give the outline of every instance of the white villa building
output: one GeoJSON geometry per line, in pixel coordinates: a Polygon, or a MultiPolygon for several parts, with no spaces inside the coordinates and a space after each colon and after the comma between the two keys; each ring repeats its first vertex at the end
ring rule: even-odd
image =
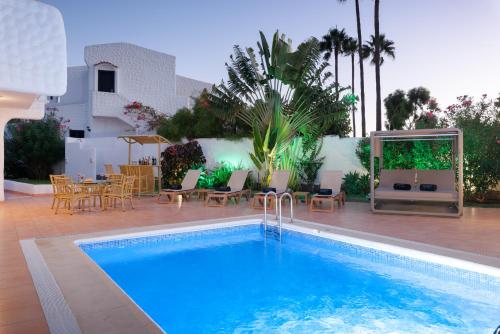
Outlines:
{"type": "Polygon", "coordinates": [[[7,122],[13,119],[42,119],[44,115],[46,98],[52,95],[63,95],[66,91],[66,70],[67,65],[66,36],[62,14],[54,7],[35,0],[0,0],[0,129],[1,133],[0,140],[0,201],[4,201],[4,130],[7,122]]]}
{"type": "Polygon", "coordinates": [[[58,114],[69,121],[69,136],[78,138],[111,137],[135,132],[135,121],[123,114],[124,106],[134,101],[140,102],[168,115],[172,115],[179,109],[183,107],[189,107],[192,102],[192,97],[198,96],[204,88],[210,89],[212,84],[181,76],[176,74],[176,57],[128,43],[111,43],[85,47],[84,56],[86,65],[67,67],[67,93],[60,97],[50,97],[47,107],[52,108],[57,108],[58,114]]]}

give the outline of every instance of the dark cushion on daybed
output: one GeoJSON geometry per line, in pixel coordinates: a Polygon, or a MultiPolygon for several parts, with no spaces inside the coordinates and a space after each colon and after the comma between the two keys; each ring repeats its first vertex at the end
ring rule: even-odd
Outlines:
{"type": "Polygon", "coordinates": [[[168,184],[167,189],[176,190],[180,190],[182,189],[182,185],[169,185],[168,184]]]}
{"type": "Polygon", "coordinates": [[[437,185],[435,184],[420,184],[420,191],[436,191],[437,189],[437,185]]]}
{"type": "Polygon", "coordinates": [[[402,183],[394,183],[393,187],[395,191],[396,190],[404,190],[406,191],[411,190],[411,186],[410,184],[402,183]]]}
{"type": "Polygon", "coordinates": [[[262,190],[263,193],[267,193],[273,191],[271,192],[276,192],[276,188],[272,187],[264,187],[262,190]]]}

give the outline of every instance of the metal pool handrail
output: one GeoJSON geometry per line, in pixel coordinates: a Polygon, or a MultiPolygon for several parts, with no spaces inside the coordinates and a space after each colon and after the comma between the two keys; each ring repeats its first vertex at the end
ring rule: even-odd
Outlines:
{"type": "Polygon", "coordinates": [[[286,192],[282,194],[279,199],[279,228],[280,236],[281,238],[282,222],[282,200],[284,197],[288,197],[290,201],[290,223],[293,223],[293,198],[291,194],[287,192],[286,192]]]}
{"type": "Polygon", "coordinates": [[[264,197],[264,231],[267,231],[267,199],[269,195],[273,195],[275,198],[275,205],[276,205],[275,209],[276,215],[276,219],[278,219],[278,199],[277,195],[274,191],[270,191],[266,193],[264,197]]]}

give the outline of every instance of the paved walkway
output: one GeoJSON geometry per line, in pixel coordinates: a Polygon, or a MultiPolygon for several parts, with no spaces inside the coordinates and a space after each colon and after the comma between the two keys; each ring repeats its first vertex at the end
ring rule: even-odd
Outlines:
{"type": "MultiPolygon", "coordinates": [[[[0,334],[9,333],[48,333],[48,329],[29,273],[19,243],[20,239],[49,237],[173,223],[204,219],[240,216],[259,213],[259,211],[250,209],[245,201],[238,205],[230,205],[224,208],[207,208],[199,201],[186,202],[180,207],[176,205],[161,205],[151,198],[142,198],[136,201],[136,209],[123,212],[117,209],[102,212],[98,210],[71,215],[62,213],[56,216],[50,208],[51,199],[47,197],[30,197],[11,194],[7,194],[7,201],[0,204],[0,334]]],[[[406,216],[372,215],[366,203],[350,203],[346,207],[331,213],[310,213],[303,204],[296,207],[296,216],[301,219],[352,230],[421,243],[482,255],[491,258],[491,264],[500,266],[500,248],[497,243],[500,238],[500,209],[465,208],[464,215],[461,219],[406,216]]]]}

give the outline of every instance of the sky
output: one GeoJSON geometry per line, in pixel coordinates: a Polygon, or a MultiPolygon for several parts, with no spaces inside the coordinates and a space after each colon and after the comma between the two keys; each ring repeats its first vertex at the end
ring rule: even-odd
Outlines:
{"type": "MultiPolygon", "coordinates": [[[[332,27],[345,28],[347,33],[356,38],[356,24],[354,0],[341,3],[334,0],[92,0],[42,0],[60,9],[63,15],[66,29],[69,65],[84,65],[83,50],[86,45],[115,42],[128,42],[176,56],[177,74],[217,84],[226,77],[225,64],[235,44],[245,47],[255,47],[261,30],[270,38],[277,29],[292,40],[293,47],[312,36],[320,38],[332,27]]],[[[453,103],[459,95],[479,96],[485,93],[496,97],[500,92],[500,0],[380,0],[380,32],[395,42],[396,60],[386,59],[381,70],[382,99],[397,89],[407,90],[419,86],[427,87],[443,108],[453,103]]],[[[365,62],[365,82],[367,130],[375,130],[375,92],[374,67],[365,62]]],[[[373,0],[360,0],[363,40],[373,33],[373,0]]],[[[341,59],[339,66],[339,82],[345,86],[350,85],[350,61],[347,57],[341,59]]],[[[356,88],[359,88],[359,74],[356,73],[356,88]]],[[[360,116],[358,111],[357,122],[360,130],[360,116]]]]}

